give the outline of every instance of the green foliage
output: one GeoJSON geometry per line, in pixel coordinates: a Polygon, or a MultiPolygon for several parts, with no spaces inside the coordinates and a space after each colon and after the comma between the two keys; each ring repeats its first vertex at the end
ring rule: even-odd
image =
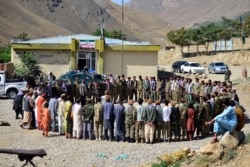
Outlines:
{"type": "Polygon", "coordinates": [[[195,159],[194,164],[195,167],[205,167],[210,166],[208,165],[214,162],[214,160],[212,158],[207,155],[203,155],[199,156],[195,159]]]}
{"type": "MultiPolygon", "coordinates": [[[[97,28],[96,30],[92,32],[92,35],[97,36],[101,36],[101,30],[97,28]]],[[[106,31],[104,31],[104,37],[110,37],[110,32],[106,31]]]]}
{"type": "Polygon", "coordinates": [[[235,158],[237,153],[236,154],[236,150],[232,149],[229,149],[225,151],[222,161],[225,163],[226,163],[232,159],[235,158]]]}
{"type": "Polygon", "coordinates": [[[185,161],[184,160],[184,159],[176,161],[177,162],[171,163],[162,159],[158,157],[157,158],[159,161],[159,163],[154,163],[153,162],[152,167],[181,167],[181,162],[185,161]]]}
{"type": "Polygon", "coordinates": [[[0,47],[0,62],[5,63],[7,63],[11,61],[11,48],[9,44],[7,47],[0,47]]]}
{"type": "Polygon", "coordinates": [[[22,40],[23,41],[27,41],[31,39],[29,38],[27,33],[23,32],[24,33],[21,33],[14,37],[16,39],[22,40]]]}
{"type": "Polygon", "coordinates": [[[188,35],[187,34],[188,30],[186,30],[183,26],[182,28],[175,31],[171,31],[167,34],[167,38],[173,43],[179,46],[181,50],[182,55],[183,53],[183,47],[186,46],[190,45],[190,40],[188,35]]]}
{"type": "MultiPolygon", "coordinates": [[[[104,31],[104,37],[112,38],[117,39],[122,39],[122,36],[125,41],[127,39],[127,35],[126,34],[122,34],[122,31],[120,30],[114,30],[110,32],[108,31],[104,31]]],[[[92,35],[99,36],[101,36],[101,30],[97,28],[96,30],[92,32],[92,35]]]]}
{"type": "Polygon", "coordinates": [[[197,47],[197,54],[198,52],[198,46],[201,45],[205,45],[205,47],[208,54],[209,43],[220,40],[225,40],[225,41],[230,39],[233,37],[241,37],[242,30],[244,30],[244,36],[250,35],[250,16],[248,16],[244,15],[243,17],[242,15],[242,23],[240,19],[236,19],[232,20],[225,17],[222,17],[222,21],[220,22],[211,22],[213,23],[207,22],[206,24],[202,24],[200,27],[189,29],[181,28],[174,31],[170,31],[167,35],[168,40],[175,44],[179,46],[181,50],[182,55],[183,53],[183,47],[185,46],[196,45],[197,47]]]}
{"type": "Polygon", "coordinates": [[[37,65],[37,62],[32,53],[28,52],[26,52],[22,54],[21,53],[20,57],[22,64],[18,65],[16,65],[14,69],[15,73],[16,76],[14,77],[21,78],[25,78],[28,82],[30,85],[34,86],[35,84],[35,79],[40,76],[41,70],[40,66],[37,65]]]}
{"type": "Polygon", "coordinates": [[[249,144],[250,142],[250,134],[249,133],[245,135],[245,144],[249,144]]]}

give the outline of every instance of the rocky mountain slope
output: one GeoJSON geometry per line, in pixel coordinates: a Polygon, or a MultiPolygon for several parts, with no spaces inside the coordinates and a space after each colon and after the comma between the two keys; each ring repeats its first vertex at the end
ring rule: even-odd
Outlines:
{"type": "Polygon", "coordinates": [[[234,18],[246,12],[250,11],[250,1],[246,0],[153,0],[155,1],[149,0],[143,0],[145,1],[137,0],[131,0],[126,6],[137,9],[141,11],[146,11],[159,17],[174,25],[179,26],[191,27],[195,24],[204,22],[209,21],[216,21],[220,20],[222,16],[230,18],[234,18]]]}
{"type": "Polygon", "coordinates": [[[108,0],[31,0],[24,0],[20,1],[12,0],[7,1],[2,1],[0,7],[0,46],[9,43],[12,37],[17,35],[23,32],[27,33],[30,38],[38,38],[63,35],[82,33],[90,34],[97,28],[99,29],[104,17],[106,31],[121,30],[123,23],[124,27],[124,33],[127,34],[127,39],[132,41],[139,40],[149,40],[154,43],[159,42],[165,42],[166,34],[172,27],[165,21],[163,19],[157,18],[146,13],[124,7],[124,20],[122,23],[122,11],[121,6],[115,4],[108,0]]]}

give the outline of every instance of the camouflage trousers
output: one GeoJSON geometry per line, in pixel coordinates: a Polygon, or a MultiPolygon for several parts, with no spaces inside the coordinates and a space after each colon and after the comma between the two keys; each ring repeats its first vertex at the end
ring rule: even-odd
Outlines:
{"type": "Polygon", "coordinates": [[[94,123],[94,127],[95,135],[96,139],[102,138],[103,130],[103,122],[101,121],[95,121],[94,123]]]}
{"type": "Polygon", "coordinates": [[[125,124],[126,131],[125,136],[127,138],[135,139],[135,125],[134,124],[130,125],[132,124],[125,124]]]}

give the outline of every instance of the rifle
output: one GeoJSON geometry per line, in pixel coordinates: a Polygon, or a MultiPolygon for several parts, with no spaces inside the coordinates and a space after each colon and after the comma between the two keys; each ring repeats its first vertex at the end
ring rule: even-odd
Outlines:
{"type": "Polygon", "coordinates": [[[42,158],[47,155],[46,151],[43,149],[30,150],[16,149],[1,149],[0,147],[0,153],[11,154],[17,154],[20,161],[22,161],[26,160],[25,164],[22,165],[22,167],[26,166],[29,163],[34,167],[36,166],[32,161],[33,158],[37,156],[41,157],[42,158]]]}

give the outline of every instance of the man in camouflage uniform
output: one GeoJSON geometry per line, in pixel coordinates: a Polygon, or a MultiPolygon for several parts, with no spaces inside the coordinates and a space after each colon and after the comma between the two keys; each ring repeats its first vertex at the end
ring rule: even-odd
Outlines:
{"type": "Polygon", "coordinates": [[[144,99],[143,98],[143,83],[142,76],[139,76],[138,85],[137,90],[138,98],[144,99]]]}
{"type": "Polygon", "coordinates": [[[125,123],[126,131],[125,135],[126,141],[131,142],[135,142],[135,130],[136,114],[136,109],[133,105],[133,100],[129,100],[128,102],[128,106],[125,111],[125,123]]]}
{"type": "Polygon", "coordinates": [[[220,106],[222,105],[221,102],[221,101],[218,95],[218,92],[217,91],[213,93],[214,97],[214,116],[218,116],[216,115],[220,114],[220,106]]]}
{"type": "Polygon", "coordinates": [[[97,97],[97,102],[98,103],[94,104],[94,128],[96,140],[100,140],[98,141],[102,140],[103,128],[103,122],[102,107],[101,98],[99,97],[97,97]]]}
{"type": "Polygon", "coordinates": [[[210,117],[211,111],[211,107],[209,103],[208,104],[208,100],[207,97],[201,97],[201,102],[200,100],[202,107],[202,116],[200,118],[202,119],[202,123],[204,124],[200,125],[202,129],[201,128],[202,136],[205,137],[210,131],[209,127],[207,127],[205,126],[205,122],[210,120],[212,118],[210,117]]]}
{"type": "Polygon", "coordinates": [[[227,82],[231,83],[230,79],[231,75],[232,74],[230,69],[227,67],[226,66],[225,78],[224,82],[227,83],[227,82]]]}
{"type": "Polygon", "coordinates": [[[186,119],[187,119],[186,117],[187,113],[187,109],[188,109],[186,104],[184,98],[181,98],[180,101],[180,103],[178,107],[179,107],[180,115],[181,116],[180,119],[180,129],[179,133],[181,137],[182,140],[185,140],[186,136],[186,119]]]}
{"type": "Polygon", "coordinates": [[[89,139],[91,140],[93,136],[92,134],[94,113],[94,106],[92,104],[92,99],[88,98],[87,100],[87,104],[84,106],[83,107],[83,139],[89,139]]]}
{"type": "Polygon", "coordinates": [[[206,91],[207,94],[205,95],[210,94],[211,94],[213,85],[212,86],[212,82],[209,78],[207,88],[207,93],[206,91]]]}
{"type": "Polygon", "coordinates": [[[148,78],[148,77],[147,75],[143,81],[143,90],[144,100],[145,100],[149,99],[150,91],[150,82],[148,78]]]}
{"type": "Polygon", "coordinates": [[[171,98],[171,88],[170,90],[171,86],[170,78],[166,78],[166,82],[165,86],[166,84],[165,89],[165,97],[167,101],[168,99],[168,102],[171,98]]]}
{"type": "Polygon", "coordinates": [[[195,81],[193,85],[193,97],[195,100],[196,97],[200,97],[200,85],[199,78],[195,78],[195,81]]]}
{"type": "Polygon", "coordinates": [[[162,86],[163,80],[159,78],[156,82],[156,100],[160,100],[161,101],[162,88],[163,84],[162,86]]]}

